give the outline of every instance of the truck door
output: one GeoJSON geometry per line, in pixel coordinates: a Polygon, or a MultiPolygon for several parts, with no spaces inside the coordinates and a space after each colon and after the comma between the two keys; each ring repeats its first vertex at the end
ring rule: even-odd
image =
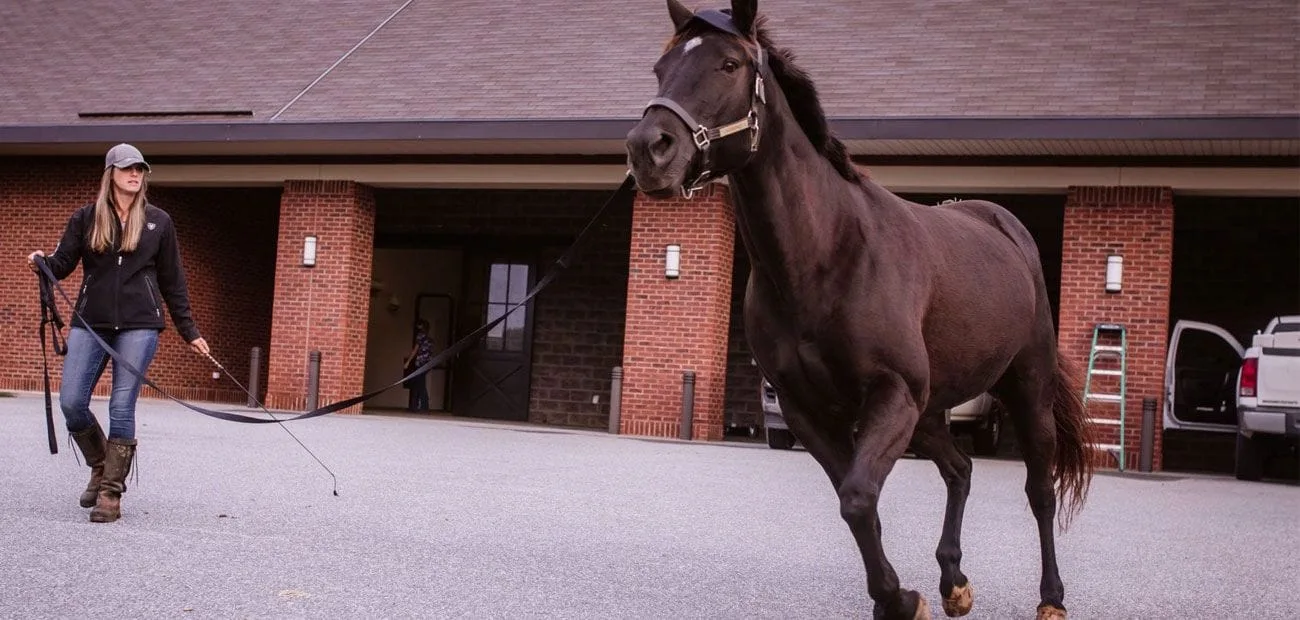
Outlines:
{"type": "Polygon", "coordinates": [[[1174,328],[1169,347],[1165,372],[1166,391],[1163,428],[1170,429],[1233,432],[1237,431],[1236,390],[1238,374],[1245,351],[1238,341],[1226,331],[1214,325],[1192,321],[1179,321],[1174,328]]]}

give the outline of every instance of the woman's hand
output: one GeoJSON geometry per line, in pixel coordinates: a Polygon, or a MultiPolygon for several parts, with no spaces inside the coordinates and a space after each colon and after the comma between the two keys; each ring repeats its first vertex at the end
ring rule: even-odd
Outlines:
{"type": "Polygon", "coordinates": [[[30,256],[27,257],[29,268],[34,272],[38,272],[38,269],[35,263],[35,258],[39,256],[44,258],[45,254],[42,250],[38,250],[28,255],[30,256]]]}
{"type": "Polygon", "coordinates": [[[200,337],[189,343],[192,349],[192,350],[205,356],[210,356],[210,349],[204,338],[200,337]]]}

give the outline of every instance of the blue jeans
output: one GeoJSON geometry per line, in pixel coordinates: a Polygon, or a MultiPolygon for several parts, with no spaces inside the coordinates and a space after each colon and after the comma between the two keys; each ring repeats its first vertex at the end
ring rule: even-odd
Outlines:
{"type": "MultiPolygon", "coordinates": [[[[96,421],[89,407],[93,390],[100,378],[110,358],[88,330],[74,326],[69,331],[66,341],[67,351],[64,361],[60,394],[60,404],[69,432],[77,432],[89,428],[96,421]]],[[[135,406],[141,387],[141,380],[114,361],[113,384],[109,406],[110,438],[135,439],[135,406]]],[[[152,329],[137,329],[118,332],[100,332],[100,336],[137,370],[145,374],[157,350],[159,331],[152,329]]]]}

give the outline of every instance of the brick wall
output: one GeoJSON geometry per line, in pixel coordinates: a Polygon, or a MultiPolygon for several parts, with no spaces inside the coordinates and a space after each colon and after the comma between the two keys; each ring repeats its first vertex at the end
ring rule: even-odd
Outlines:
{"type": "MultiPolygon", "coordinates": [[[[348,181],[287,181],[280,204],[267,402],[272,409],[305,410],[309,351],[318,350],[322,355],[319,383],[319,405],[326,405],[361,393],[364,373],[375,218],[374,195],[369,187],[348,181]],[[317,236],[316,266],[302,266],[304,237],[317,236]]],[[[360,412],[360,404],[346,411],[360,412]]]]}
{"type": "MultiPolygon", "coordinates": [[[[0,336],[7,345],[0,348],[0,389],[43,390],[40,344],[37,339],[40,311],[36,276],[27,268],[25,256],[38,248],[52,253],[60,238],[70,215],[77,208],[94,200],[102,169],[102,159],[94,158],[35,160],[0,159],[0,215],[8,232],[0,237],[0,336]]],[[[81,272],[79,268],[60,284],[74,302],[81,283],[81,272]]],[[[56,390],[63,359],[51,354],[52,375],[56,390]]],[[[60,298],[58,304],[65,321],[70,321],[70,307],[60,298]]]]}
{"type": "MultiPolygon", "coordinates": [[[[1163,403],[1165,361],[1168,337],[1173,225],[1172,191],[1164,187],[1071,187],[1067,198],[1064,223],[1059,343],[1062,351],[1086,370],[1093,326],[1102,322],[1123,324],[1128,329],[1128,360],[1125,444],[1128,464],[1137,467],[1143,397],[1156,398],[1158,413],[1163,403]],[[1111,295],[1104,291],[1106,261],[1111,252],[1123,256],[1123,291],[1111,295]]],[[[1118,405],[1093,400],[1089,405],[1091,417],[1118,418],[1118,405]]],[[[1094,392],[1118,393],[1116,380],[1102,376],[1094,379],[1094,392]]],[[[1117,426],[1097,425],[1098,442],[1117,443],[1117,426]]],[[[1155,434],[1154,468],[1161,469],[1161,437],[1155,434]]],[[[1099,457],[1100,463],[1113,463],[1109,458],[1099,457]]]]}
{"type": "MultiPolygon", "coordinates": [[[[169,213],[176,224],[196,322],[216,355],[242,383],[248,380],[248,349],[269,331],[269,311],[261,310],[270,294],[267,262],[259,251],[266,238],[274,239],[276,190],[228,190],[150,187],[150,201],[169,213]]],[[[39,161],[0,162],[0,216],[16,234],[0,235],[0,255],[12,258],[0,263],[0,337],[10,344],[0,351],[0,389],[42,390],[40,347],[34,334],[40,318],[35,279],[21,258],[34,249],[53,250],[72,211],[93,200],[99,182],[102,158],[53,158],[39,161]]],[[[169,315],[157,354],[147,374],[170,393],[179,398],[223,402],[242,402],[245,396],[226,380],[212,381],[210,363],[192,353],[172,326],[169,315]]],[[[74,300],[81,283],[80,267],[60,284],[74,300]]],[[[97,385],[95,394],[106,397],[111,388],[111,366],[97,385]]],[[[63,359],[51,354],[53,389],[57,390],[63,359]]],[[[60,299],[60,308],[65,321],[70,320],[70,310],[60,299]]],[[[159,397],[151,388],[145,388],[142,397],[159,397]]]]}
{"type": "Polygon", "coordinates": [[[683,370],[695,371],[693,439],[717,440],[722,438],[724,395],[727,371],[727,346],[730,329],[735,219],[724,188],[714,185],[694,199],[653,200],[639,194],[633,208],[623,365],[624,369],[621,433],[676,437],[679,433],[683,370]],[[670,280],[664,276],[664,255],[667,244],[681,245],[681,277],[670,280]]]}
{"type": "MultiPolygon", "coordinates": [[[[607,425],[611,369],[622,361],[631,213],[631,199],[611,206],[602,226],[591,233],[591,243],[549,288],[535,298],[529,416],[531,422],[600,429],[607,425]],[[591,403],[592,394],[600,395],[600,403],[591,403]]],[[[442,245],[474,251],[504,246],[536,255],[539,277],[544,275],[610,195],[609,191],[469,190],[386,190],[376,192],[378,208],[377,231],[381,243],[442,245]]],[[[480,325],[483,317],[460,316],[457,320],[462,334],[480,325]]]]}

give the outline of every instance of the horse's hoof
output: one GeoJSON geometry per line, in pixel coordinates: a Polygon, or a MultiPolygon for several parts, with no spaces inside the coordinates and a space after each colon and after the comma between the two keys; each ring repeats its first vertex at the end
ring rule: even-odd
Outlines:
{"type": "Polygon", "coordinates": [[[1037,609],[1037,620],[1066,620],[1067,616],[1066,610],[1054,606],[1050,604],[1042,604],[1037,609]]]}
{"type": "Polygon", "coordinates": [[[965,586],[954,586],[951,591],[950,595],[943,600],[943,608],[946,615],[950,617],[958,617],[966,615],[971,611],[973,604],[973,588],[969,581],[965,586]]]}
{"type": "Polygon", "coordinates": [[[913,616],[913,620],[932,620],[932,616],[925,598],[921,596],[918,596],[918,603],[915,612],[913,616]]]}
{"type": "Polygon", "coordinates": [[[899,590],[899,597],[888,606],[884,606],[878,602],[874,604],[872,617],[876,620],[932,620],[932,614],[924,597],[917,592],[909,590],[899,590]],[[906,609],[909,604],[914,604],[913,612],[910,616],[906,614],[906,609]]]}

